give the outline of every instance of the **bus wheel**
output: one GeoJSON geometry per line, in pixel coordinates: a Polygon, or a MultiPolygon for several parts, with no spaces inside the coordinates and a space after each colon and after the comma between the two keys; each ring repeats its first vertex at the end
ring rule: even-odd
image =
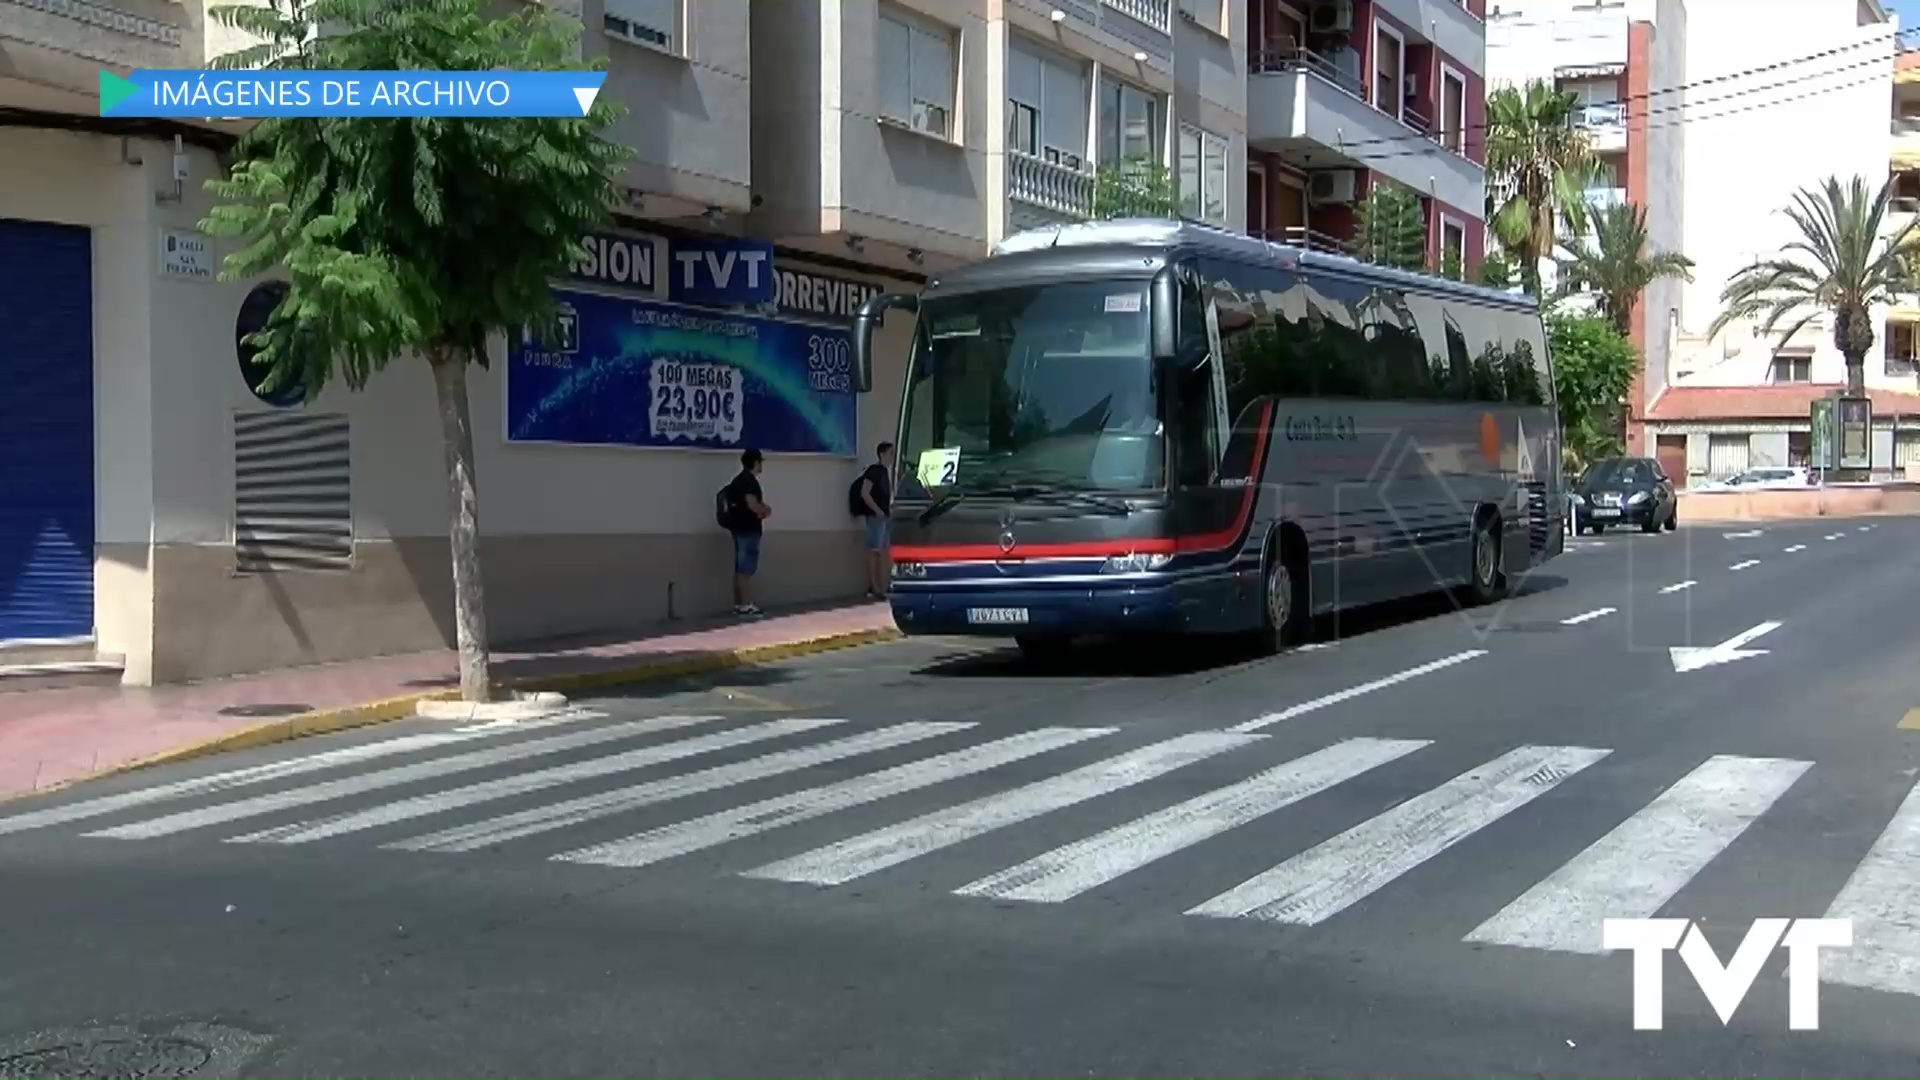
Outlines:
{"type": "Polygon", "coordinates": [[[1263,582],[1262,623],[1259,645],[1262,652],[1272,656],[1304,640],[1307,615],[1303,609],[1306,593],[1304,567],[1282,557],[1277,552],[1268,562],[1263,582]]]}
{"type": "Polygon", "coordinates": [[[1504,576],[1501,570],[1501,546],[1497,517],[1488,514],[1475,524],[1472,535],[1472,557],[1469,588],[1471,600],[1476,604],[1490,603],[1499,599],[1504,589],[1504,576]]]}

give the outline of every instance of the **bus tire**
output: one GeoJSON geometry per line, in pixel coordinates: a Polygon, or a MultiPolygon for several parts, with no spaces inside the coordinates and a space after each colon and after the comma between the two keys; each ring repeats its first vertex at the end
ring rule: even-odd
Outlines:
{"type": "Polygon", "coordinates": [[[1502,549],[1500,519],[1495,513],[1485,513],[1478,517],[1473,527],[1471,545],[1468,596],[1475,605],[1495,602],[1504,594],[1506,581],[1502,566],[1502,549]]]}
{"type": "Polygon", "coordinates": [[[1283,543],[1269,554],[1263,576],[1261,601],[1262,623],[1257,643],[1264,655],[1276,655],[1305,642],[1310,615],[1305,558],[1288,550],[1283,543]]]}

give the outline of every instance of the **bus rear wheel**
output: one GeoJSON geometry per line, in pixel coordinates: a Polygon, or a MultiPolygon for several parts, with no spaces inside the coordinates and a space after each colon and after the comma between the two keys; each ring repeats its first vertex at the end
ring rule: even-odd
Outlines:
{"type": "Polygon", "coordinates": [[[1267,655],[1276,655],[1305,641],[1308,619],[1306,599],[1307,592],[1305,568],[1296,560],[1288,560],[1276,553],[1268,561],[1262,583],[1262,623],[1257,643],[1261,652],[1267,655]]]}
{"type": "Polygon", "coordinates": [[[1469,587],[1469,598],[1473,604],[1485,604],[1494,602],[1501,598],[1505,585],[1505,577],[1502,571],[1502,556],[1499,519],[1491,513],[1483,516],[1473,527],[1469,587]]]}

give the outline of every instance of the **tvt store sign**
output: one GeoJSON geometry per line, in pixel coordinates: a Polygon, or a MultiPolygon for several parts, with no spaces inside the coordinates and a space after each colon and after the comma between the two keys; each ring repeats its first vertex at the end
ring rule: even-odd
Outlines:
{"type": "Polygon", "coordinates": [[[1603,920],[1603,946],[1609,950],[1626,949],[1633,951],[1633,1023],[1637,1030],[1662,1030],[1664,1018],[1663,962],[1666,951],[1675,949],[1724,1025],[1729,1022],[1777,946],[1788,952],[1789,1029],[1810,1031],[1819,1029],[1819,949],[1852,946],[1851,919],[1814,919],[1760,918],[1752,924],[1729,962],[1723,965],[1697,925],[1685,919],[1651,918],[1603,920]]]}

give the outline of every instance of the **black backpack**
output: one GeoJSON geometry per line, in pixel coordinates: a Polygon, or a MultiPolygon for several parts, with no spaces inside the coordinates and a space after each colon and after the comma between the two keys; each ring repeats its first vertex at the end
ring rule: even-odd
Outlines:
{"type": "Polygon", "coordinates": [[[848,508],[851,515],[855,517],[865,517],[869,512],[865,502],[861,495],[861,487],[867,477],[864,471],[854,479],[848,490],[848,508]]]}
{"type": "Polygon", "coordinates": [[[736,516],[730,483],[715,492],[715,512],[717,525],[724,530],[732,531],[735,524],[736,516]]]}

